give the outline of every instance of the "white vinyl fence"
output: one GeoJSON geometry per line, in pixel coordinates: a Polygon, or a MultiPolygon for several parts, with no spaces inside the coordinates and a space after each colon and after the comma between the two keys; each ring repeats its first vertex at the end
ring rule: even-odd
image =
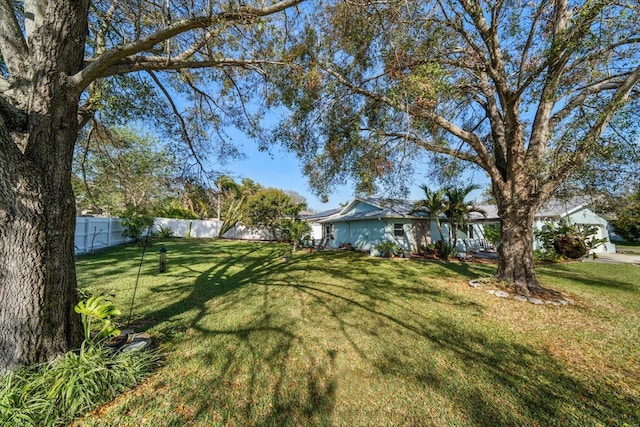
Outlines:
{"type": "MultiPolygon", "coordinates": [[[[161,228],[170,228],[173,232],[173,236],[178,237],[207,238],[217,238],[223,221],[213,220],[191,220],[163,218],[155,218],[154,231],[156,232],[161,228]]],[[[266,231],[252,230],[240,225],[233,228],[224,234],[223,238],[242,240],[270,240],[270,236],[266,231]]]]}
{"type": "MultiPolygon", "coordinates": [[[[125,243],[127,239],[123,236],[124,227],[120,218],[80,217],[76,217],[75,242],[75,254],[90,253],[96,250],[125,243]]],[[[173,232],[173,236],[178,237],[205,238],[214,238],[218,236],[222,221],[214,220],[191,220],[160,218],[156,218],[153,231],[157,232],[160,228],[170,228],[173,232]]],[[[270,240],[269,234],[264,231],[251,230],[240,225],[225,233],[224,238],[243,240],[270,240]]]]}
{"type": "Polygon", "coordinates": [[[110,246],[115,246],[124,243],[126,240],[123,235],[124,228],[122,225],[122,220],[118,218],[82,217],[76,217],[75,240],[75,254],[87,253],[110,246]]]}

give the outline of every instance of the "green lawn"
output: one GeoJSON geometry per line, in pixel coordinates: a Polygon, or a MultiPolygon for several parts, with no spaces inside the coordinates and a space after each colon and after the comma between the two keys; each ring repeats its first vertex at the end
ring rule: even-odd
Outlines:
{"type": "MultiPolygon", "coordinates": [[[[133,311],[134,320],[157,339],[166,358],[163,366],[143,385],[76,423],[83,426],[314,426],[410,425],[414,426],[589,425],[640,425],[640,267],[573,262],[538,269],[544,285],[569,293],[577,304],[567,307],[541,306],[501,299],[468,287],[469,278],[491,276],[493,265],[379,259],[352,252],[326,251],[309,254],[299,251],[286,264],[280,257],[282,246],[272,244],[174,239],[167,241],[168,272],[158,274],[159,244],[149,249],[145,257],[133,311]]],[[[78,259],[78,277],[81,288],[92,293],[111,293],[127,319],[140,259],[141,247],[125,247],[78,259]]]]}

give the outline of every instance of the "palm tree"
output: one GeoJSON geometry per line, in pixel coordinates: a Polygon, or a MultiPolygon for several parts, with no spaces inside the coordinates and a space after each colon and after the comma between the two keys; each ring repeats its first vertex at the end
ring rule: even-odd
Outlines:
{"type": "Polygon", "coordinates": [[[465,200],[471,192],[480,188],[476,184],[472,184],[465,187],[449,187],[444,190],[446,201],[446,208],[444,214],[450,225],[449,243],[452,248],[457,238],[458,231],[467,225],[467,221],[471,213],[476,212],[484,215],[487,214],[473,202],[468,202],[465,200]]]}
{"type": "Polygon", "coordinates": [[[440,189],[433,192],[427,185],[421,185],[420,188],[425,192],[425,198],[415,203],[413,208],[413,212],[420,212],[425,213],[435,220],[440,236],[440,242],[444,242],[444,235],[440,219],[440,215],[444,214],[447,208],[447,201],[445,198],[445,189],[440,189]]]}
{"type": "Polygon", "coordinates": [[[215,182],[217,189],[216,193],[217,203],[217,219],[221,221],[222,202],[222,198],[227,196],[232,193],[238,195],[240,190],[240,186],[230,176],[226,175],[219,175],[215,182]]]}

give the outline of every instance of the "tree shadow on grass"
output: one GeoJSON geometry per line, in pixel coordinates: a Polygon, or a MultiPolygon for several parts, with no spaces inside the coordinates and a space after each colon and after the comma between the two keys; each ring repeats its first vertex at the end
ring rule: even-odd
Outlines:
{"type": "MultiPolygon", "coordinates": [[[[453,366],[457,365],[462,370],[440,369],[431,360],[413,357],[413,352],[398,351],[398,342],[386,338],[384,333],[376,334],[384,351],[382,355],[378,354],[366,355],[349,329],[358,326],[342,318],[339,310],[329,309],[349,342],[385,376],[391,376],[394,381],[404,381],[421,384],[425,389],[436,390],[453,402],[459,402],[456,406],[466,424],[483,426],[537,424],[542,425],[590,425],[604,421],[634,423],[640,421],[638,402],[634,396],[626,395],[598,380],[586,383],[568,373],[566,366],[544,351],[493,335],[488,335],[475,328],[453,323],[445,319],[426,318],[418,313],[406,311],[400,316],[327,290],[324,286],[290,285],[298,291],[314,295],[325,306],[332,306],[336,300],[347,303],[362,313],[354,317],[371,319],[381,325],[387,323],[403,330],[407,342],[422,342],[437,349],[437,353],[444,353],[453,366]],[[455,378],[451,375],[463,375],[465,379],[455,378]]],[[[418,415],[411,422],[415,425],[433,424],[431,418],[418,415]]]]}
{"type": "MultiPolygon", "coordinates": [[[[357,357],[376,374],[370,381],[388,381],[405,394],[419,393],[423,400],[434,394],[441,396],[457,411],[447,421],[482,426],[507,425],[589,425],[606,422],[635,424],[640,416],[631,410],[639,402],[597,378],[587,382],[567,372],[567,367],[542,350],[518,342],[497,332],[490,333],[472,323],[458,322],[444,314],[424,313],[411,300],[482,313],[482,307],[473,301],[439,287],[407,282],[378,277],[364,283],[360,280],[372,266],[355,258],[348,258],[348,269],[330,254],[319,254],[317,259],[301,257],[287,263],[279,262],[279,248],[271,250],[242,250],[201,273],[186,295],[168,306],[159,308],[148,315],[163,323],[157,326],[171,340],[170,331],[178,326],[195,331],[193,337],[181,336],[180,340],[207,341],[209,347],[192,356],[210,370],[192,374],[178,391],[180,400],[191,403],[190,411],[171,415],[164,425],[178,425],[197,420],[227,425],[321,425],[344,424],[357,419],[334,418],[335,407],[356,404],[336,400],[344,367],[337,363],[338,357],[357,357]],[[214,315],[221,321],[236,312],[245,310],[252,309],[224,327],[214,327],[205,319],[214,315]],[[189,320],[170,321],[189,311],[189,320]],[[310,322],[316,322],[316,327],[309,329],[310,322]]],[[[433,415],[394,396],[378,396],[404,408],[405,425],[436,425],[433,415]]],[[[443,267],[465,275],[478,274],[467,265],[452,263],[443,267]]],[[[373,412],[370,419],[359,419],[360,425],[394,422],[373,412]]],[[[398,265],[389,270],[400,275],[402,267],[398,265]]],[[[357,401],[361,396],[346,396],[357,401]]]]}
{"type": "MultiPolygon", "coordinates": [[[[241,287],[282,268],[279,262],[280,248],[275,245],[265,251],[264,246],[254,246],[230,255],[221,262],[212,261],[213,265],[205,271],[200,273],[193,283],[179,285],[184,288],[183,296],[171,304],[149,313],[145,316],[163,323],[187,311],[197,310],[197,314],[193,317],[188,326],[195,326],[207,313],[209,309],[207,303],[234,291],[241,287]],[[237,271],[231,271],[234,267],[243,266],[237,271]]],[[[151,293],[175,292],[175,285],[171,283],[160,286],[151,286],[151,293]]],[[[188,263],[188,257],[184,257],[184,262],[188,263]]],[[[233,304],[235,301],[232,297],[230,300],[233,304]]],[[[188,270],[189,266],[182,266],[188,270]]]]}

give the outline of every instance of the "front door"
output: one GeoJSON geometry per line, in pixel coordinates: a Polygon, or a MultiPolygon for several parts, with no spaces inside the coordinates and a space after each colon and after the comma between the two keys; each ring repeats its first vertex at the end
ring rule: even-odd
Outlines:
{"type": "Polygon", "coordinates": [[[333,234],[333,224],[325,224],[323,228],[323,240],[325,245],[330,246],[332,245],[334,237],[333,234]]]}

